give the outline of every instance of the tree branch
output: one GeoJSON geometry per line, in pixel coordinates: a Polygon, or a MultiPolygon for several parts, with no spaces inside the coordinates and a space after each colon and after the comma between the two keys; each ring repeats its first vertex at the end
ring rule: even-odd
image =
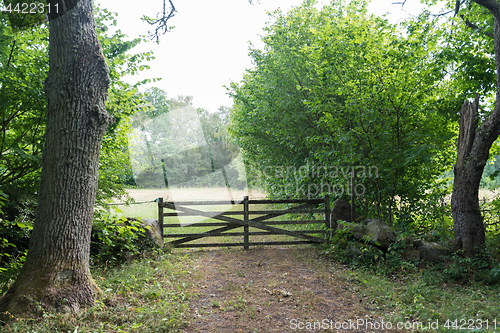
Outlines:
{"type": "MultiPolygon", "coordinates": [[[[465,16],[464,15],[460,15],[460,17],[464,22],[467,27],[475,30],[479,30],[480,32],[481,28],[480,27],[472,23],[469,19],[465,18],[465,16]]],[[[490,32],[484,31],[484,35],[491,38],[494,38],[494,34],[490,32]]]]}
{"type": "Polygon", "coordinates": [[[15,48],[16,40],[14,40],[12,45],[9,57],[7,62],[6,67],[9,67],[11,60],[12,60],[13,52],[15,48]]]}
{"type": "Polygon", "coordinates": [[[168,21],[175,15],[176,11],[175,7],[172,0],[168,0],[169,6],[168,11],[166,7],[167,0],[163,0],[163,9],[160,18],[158,14],[156,20],[146,16],[143,16],[143,20],[152,25],[157,25],[154,32],[150,35],[151,39],[156,39],[156,42],[159,43],[160,34],[165,34],[171,29],[168,25],[168,21]]]}
{"type": "MultiPolygon", "coordinates": [[[[150,34],[150,39],[156,39],[156,42],[159,43],[160,34],[164,34],[170,31],[170,27],[168,26],[168,22],[171,18],[175,16],[176,10],[172,0],[168,0],[169,7],[167,11],[167,0],[163,0],[163,7],[162,11],[161,16],[157,15],[157,18],[155,19],[145,16],[141,19],[152,25],[157,25],[154,32],[150,34]]],[[[254,1],[260,4],[259,0],[248,0],[249,3],[253,5],[254,1]]]]}

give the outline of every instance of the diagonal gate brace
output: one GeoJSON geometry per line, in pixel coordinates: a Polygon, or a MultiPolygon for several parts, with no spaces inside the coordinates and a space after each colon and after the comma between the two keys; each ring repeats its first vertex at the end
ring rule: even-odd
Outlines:
{"type": "Polygon", "coordinates": [[[172,203],[165,202],[164,207],[174,210],[181,210],[185,212],[220,220],[230,223],[230,225],[203,233],[207,235],[201,236],[190,236],[170,242],[173,244],[179,244],[209,236],[210,234],[222,232],[248,225],[250,227],[269,231],[304,239],[320,243],[324,242],[324,239],[306,234],[300,234],[290,231],[273,227],[258,222],[260,222],[270,218],[289,213],[293,213],[293,211],[302,208],[310,204],[306,204],[284,210],[278,214],[274,213],[251,219],[246,223],[245,221],[222,215],[213,216],[208,212],[203,211],[182,206],[177,206],[172,203]]]}

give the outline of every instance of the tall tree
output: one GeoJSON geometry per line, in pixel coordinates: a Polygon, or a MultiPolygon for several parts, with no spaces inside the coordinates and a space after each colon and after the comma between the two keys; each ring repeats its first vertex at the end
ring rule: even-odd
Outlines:
{"type": "MultiPolygon", "coordinates": [[[[495,105],[489,116],[480,123],[479,106],[479,97],[472,103],[466,101],[462,107],[457,162],[454,170],[455,176],[451,203],[454,225],[456,248],[464,250],[467,254],[472,255],[485,244],[485,230],[479,204],[478,194],[481,177],[489,155],[490,148],[500,134],[500,3],[496,0],[472,0],[477,4],[488,10],[494,20],[493,27],[493,33],[483,30],[462,12],[460,14],[460,7],[464,2],[457,0],[455,13],[462,17],[466,26],[474,30],[478,30],[487,36],[493,36],[493,46],[496,70],[495,105]]],[[[470,10],[474,3],[470,2],[469,6],[464,11],[470,10]]]]}
{"type": "MultiPolygon", "coordinates": [[[[458,149],[457,160],[454,170],[454,183],[451,203],[455,234],[456,248],[462,248],[469,254],[473,254],[476,249],[485,243],[485,230],[482,215],[480,209],[478,195],[479,187],[484,168],[488,159],[489,150],[495,138],[489,138],[484,136],[486,125],[482,128],[478,129],[478,115],[479,97],[477,96],[474,102],[470,103],[466,101],[463,106],[461,111],[460,132],[458,142],[458,149]]],[[[494,129],[492,135],[494,135],[494,129]]]]}
{"type": "MultiPolygon", "coordinates": [[[[47,123],[38,206],[27,258],[20,274],[0,303],[0,310],[15,314],[36,312],[35,302],[39,302],[42,307],[67,307],[76,311],[83,305],[91,305],[98,288],[92,279],[89,268],[89,248],[93,209],[97,186],[100,142],[112,118],[106,111],[105,104],[109,82],[109,71],[97,37],[91,0],[81,0],[69,5],[73,8],[62,15],[49,15],[49,71],[45,86],[47,101],[47,123]]],[[[55,2],[49,2],[48,6],[53,6],[55,2]]]]}
{"type": "MultiPolygon", "coordinates": [[[[106,111],[105,103],[110,82],[109,71],[97,36],[91,0],[71,0],[67,1],[49,0],[46,7],[51,9],[49,15],[49,71],[45,86],[47,101],[47,123],[38,206],[32,236],[26,261],[17,279],[0,302],[0,312],[27,316],[38,313],[40,308],[63,308],[76,311],[82,306],[93,304],[98,288],[92,279],[89,268],[89,259],[91,224],[98,180],[98,171],[101,140],[112,118],[106,111]]],[[[166,24],[165,19],[158,24],[166,24]]]]}

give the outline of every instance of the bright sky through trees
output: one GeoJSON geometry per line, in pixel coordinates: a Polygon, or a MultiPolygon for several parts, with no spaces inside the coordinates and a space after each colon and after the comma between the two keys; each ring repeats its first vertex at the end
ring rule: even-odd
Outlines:
{"type": "MultiPolygon", "coordinates": [[[[268,18],[265,11],[272,11],[279,7],[284,11],[301,3],[301,0],[263,0],[251,6],[247,0],[180,0],[174,2],[178,13],[170,22],[176,29],[162,37],[159,45],[151,43],[142,47],[144,51],[153,48],[156,59],[151,65],[151,70],[141,73],[140,79],[160,77],[164,80],[151,84],[166,91],[170,98],[180,95],[190,95],[194,97],[193,103],[195,107],[202,107],[214,112],[222,105],[231,107],[232,103],[223,86],[241,80],[245,68],[252,67],[248,51],[248,41],[252,42],[256,47],[262,45],[259,36],[268,18]]],[[[118,28],[131,37],[147,33],[149,26],[141,21],[140,17],[145,14],[154,17],[161,8],[161,0],[145,0],[135,3],[118,0],[98,0],[102,7],[118,13],[118,28]]],[[[422,6],[418,0],[408,0],[404,7],[394,3],[400,0],[374,0],[369,8],[374,13],[378,15],[390,12],[389,18],[391,22],[396,22],[412,14],[418,14],[422,6]]],[[[319,3],[327,3],[330,1],[323,0],[319,3]]],[[[135,82],[138,77],[131,79],[135,82]]]]}

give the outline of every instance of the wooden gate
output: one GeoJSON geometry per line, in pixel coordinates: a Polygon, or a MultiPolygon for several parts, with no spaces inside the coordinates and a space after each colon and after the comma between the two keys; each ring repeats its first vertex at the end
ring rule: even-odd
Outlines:
{"type": "Polygon", "coordinates": [[[314,243],[321,243],[326,241],[327,233],[331,232],[330,215],[330,199],[328,195],[323,199],[258,200],[250,200],[246,195],[242,202],[234,204],[231,210],[222,212],[206,211],[191,207],[196,206],[227,205],[229,202],[215,201],[196,201],[174,202],[164,202],[162,198],[158,198],[158,216],[163,239],[176,239],[166,243],[178,248],[243,246],[244,250],[256,245],[280,245],[314,243]],[[164,218],[174,216],[200,216],[216,220],[216,222],[199,222],[182,225],[178,223],[164,223],[164,218]],[[229,243],[188,243],[193,241],[208,237],[222,237],[224,236],[243,236],[242,241],[229,243]],[[283,241],[250,242],[250,236],[266,236],[268,235],[285,235],[297,238],[297,240],[283,241]],[[322,214],[322,219],[272,220],[272,219],[287,214],[322,214]],[[299,204],[294,207],[277,210],[251,210],[251,205],[261,205],[288,204],[299,204]],[[205,232],[183,233],[170,232],[181,226],[183,231],[190,228],[211,227],[219,227],[205,232]],[[280,225],[312,225],[317,226],[311,230],[289,230],[276,227],[280,225]],[[239,228],[243,228],[242,232],[233,232],[239,228]],[[233,210],[237,206],[241,206],[241,210],[233,210]],[[231,217],[241,215],[242,219],[231,217]],[[250,232],[250,228],[259,230],[250,232]],[[319,228],[322,224],[326,228],[319,228]],[[318,208],[321,204],[324,208],[318,208]],[[252,218],[253,214],[258,216],[252,218]]]}

